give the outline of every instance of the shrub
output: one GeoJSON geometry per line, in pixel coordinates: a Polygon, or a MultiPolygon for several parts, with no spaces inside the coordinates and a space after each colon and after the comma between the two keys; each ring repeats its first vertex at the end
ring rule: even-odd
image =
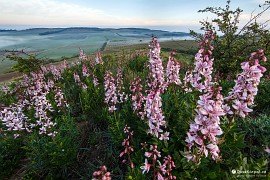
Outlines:
{"type": "MultiPolygon", "coordinates": [[[[199,10],[199,12],[204,13],[210,13],[217,17],[210,21],[206,20],[200,22],[202,26],[201,29],[206,31],[209,30],[213,32],[215,36],[215,39],[213,44],[215,48],[213,54],[215,58],[215,62],[214,67],[216,73],[220,73],[221,77],[233,79],[239,71],[239,64],[249,57],[251,53],[258,49],[264,49],[266,55],[269,55],[270,35],[269,31],[265,27],[263,22],[260,25],[260,18],[261,14],[265,13],[270,8],[270,4],[267,0],[264,5],[260,6],[265,8],[256,15],[252,15],[249,22],[242,27],[239,27],[239,18],[243,12],[239,7],[235,10],[231,10],[230,5],[231,0],[228,0],[225,8],[219,7],[208,7],[202,10],[199,10]]],[[[194,37],[198,39],[200,35],[192,30],[191,33],[194,37]]]]}
{"type": "Polygon", "coordinates": [[[137,55],[139,56],[135,56],[132,60],[129,60],[128,64],[128,68],[133,71],[139,72],[143,72],[146,67],[146,63],[148,59],[146,56],[145,56],[137,55]]]}
{"type": "Polygon", "coordinates": [[[67,169],[75,162],[78,149],[78,143],[79,143],[77,126],[75,124],[73,119],[69,116],[63,116],[57,119],[56,121],[59,127],[58,128],[57,135],[53,138],[46,136],[41,136],[35,133],[31,134],[27,139],[27,144],[23,147],[26,151],[29,159],[29,163],[27,167],[27,173],[25,176],[30,176],[38,178],[43,178],[52,176],[54,178],[68,178],[70,174],[67,169]]]}
{"type": "MultiPolygon", "coordinates": [[[[19,168],[21,163],[22,163],[25,158],[25,152],[22,148],[21,150],[22,143],[20,138],[14,140],[13,136],[4,136],[0,134],[0,179],[4,179],[9,177],[12,175],[13,175],[15,169],[19,168]]],[[[0,132],[1,130],[1,125],[0,127],[0,132]]]]}

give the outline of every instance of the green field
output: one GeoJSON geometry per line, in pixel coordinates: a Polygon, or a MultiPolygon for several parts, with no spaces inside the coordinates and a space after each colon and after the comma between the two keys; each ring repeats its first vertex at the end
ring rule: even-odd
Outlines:
{"type": "Polygon", "coordinates": [[[14,31],[0,32],[0,56],[2,61],[0,63],[0,74],[11,72],[11,68],[14,63],[9,60],[2,60],[5,58],[1,55],[1,51],[8,50],[23,50],[26,52],[36,54],[38,58],[47,60],[50,59],[57,61],[61,60],[64,58],[70,58],[78,56],[79,49],[83,49],[88,55],[98,50],[103,50],[103,53],[112,53],[121,51],[124,49],[128,50],[141,49],[145,48],[149,44],[152,35],[158,36],[163,46],[168,48],[173,47],[178,47],[183,50],[195,47],[194,41],[178,41],[182,39],[190,39],[187,33],[179,33],[155,30],[133,28],[111,29],[87,28],[66,28],[62,29],[60,28],[52,29],[44,28],[38,29],[31,29],[19,31],[14,31]]]}

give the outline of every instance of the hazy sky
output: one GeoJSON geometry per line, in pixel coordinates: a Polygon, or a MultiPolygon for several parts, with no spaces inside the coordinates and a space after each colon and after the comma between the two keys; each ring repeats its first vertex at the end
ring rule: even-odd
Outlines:
{"type": "MultiPolygon", "coordinates": [[[[0,0],[0,28],[7,27],[61,27],[80,26],[103,27],[140,27],[159,28],[177,31],[188,31],[188,29],[197,28],[199,27],[199,20],[207,19],[207,17],[211,19],[210,14],[206,14],[198,13],[197,11],[208,6],[220,6],[224,7],[226,4],[226,0],[0,0]]],[[[239,7],[245,11],[241,17],[244,21],[250,18],[250,13],[254,10],[259,10],[258,4],[265,2],[263,0],[232,0],[231,4],[234,8],[239,7]]],[[[270,12],[268,11],[268,17],[270,17],[270,12]]]]}

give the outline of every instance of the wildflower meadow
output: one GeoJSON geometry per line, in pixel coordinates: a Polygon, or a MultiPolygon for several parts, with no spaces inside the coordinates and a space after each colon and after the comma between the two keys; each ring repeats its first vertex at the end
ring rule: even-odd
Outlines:
{"type": "MultiPolygon", "coordinates": [[[[270,33],[252,24],[247,27],[252,28],[236,37],[234,29],[220,36],[214,26],[214,22],[202,22],[203,30],[202,34],[192,33],[198,42],[198,50],[188,64],[177,56],[178,52],[162,50],[157,37],[150,38],[149,47],[131,52],[122,52],[117,56],[96,51],[95,55],[87,55],[80,48],[77,60],[69,63],[64,61],[57,65],[41,65],[37,70],[26,73],[20,79],[1,86],[0,99],[0,179],[16,178],[27,179],[150,179],[158,180],[187,179],[269,179],[270,137],[270,105],[269,52],[270,33]],[[253,31],[264,35],[252,34],[257,37],[257,41],[244,41],[253,31]],[[249,44],[245,50],[243,43],[249,44]]],[[[213,8],[213,12],[224,18],[223,24],[217,24],[221,31],[230,25],[230,20],[224,17],[229,13],[234,14],[239,12],[213,8]]]]}

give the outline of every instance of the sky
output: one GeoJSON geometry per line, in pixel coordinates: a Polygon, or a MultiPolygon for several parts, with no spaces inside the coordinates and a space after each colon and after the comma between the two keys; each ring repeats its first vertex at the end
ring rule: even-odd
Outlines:
{"type": "MultiPolygon", "coordinates": [[[[0,0],[0,29],[14,29],[40,27],[125,27],[144,27],[152,29],[159,29],[173,31],[182,31],[187,32],[191,29],[197,30],[200,26],[199,21],[201,20],[214,18],[208,13],[198,13],[198,10],[203,9],[209,6],[220,7],[225,7],[226,3],[226,0],[0,0]]],[[[256,12],[260,10],[259,5],[260,4],[264,3],[264,0],[232,0],[231,5],[233,9],[239,7],[245,11],[240,16],[242,24],[250,18],[251,13],[254,11],[256,12]]],[[[267,11],[263,17],[261,17],[264,21],[270,16],[270,11],[267,11]]]]}

